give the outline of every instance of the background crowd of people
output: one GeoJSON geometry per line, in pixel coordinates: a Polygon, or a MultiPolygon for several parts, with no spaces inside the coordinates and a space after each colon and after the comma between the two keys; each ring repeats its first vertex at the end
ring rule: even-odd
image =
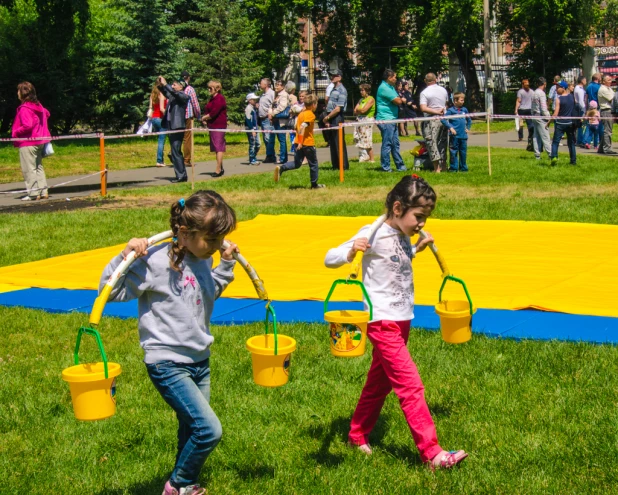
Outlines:
{"type": "MultiPolygon", "coordinates": [[[[392,173],[391,158],[398,172],[407,170],[400,152],[399,135],[409,136],[407,123],[397,120],[420,117],[447,117],[413,123],[416,135],[421,136],[434,172],[447,170],[446,149],[450,149],[450,172],[467,171],[466,154],[470,118],[452,119],[448,117],[467,113],[464,93],[453,93],[438,84],[436,75],[428,72],[422,81],[417,81],[415,95],[410,90],[410,82],[398,79],[394,70],[387,69],[376,92],[367,82],[359,85],[360,99],[352,111],[360,125],[354,126],[354,142],[359,154],[359,162],[374,163],[373,128],[376,122],[381,135],[380,171],[392,173]]],[[[595,73],[590,82],[582,75],[574,83],[556,75],[549,90],[546,79],[540,76],[532,89],[529,79],[524,79],[517,95],[514,113],[525,119],[516,120],[519,141],[523,141],[527,127],[528,148],[539,161],[544,151],[550,159],[551,165],[557,165],[559,145],[565,135],[571,165],[577,165],[577,147],[597,150],[601,154],[617,154],[612,149],[613,120],[618,117],[618,92],[612,90],[612,76],[595,73]],[[552,121],[555,132],[550,136],[552,121]]],[[[202,109],[188,71],[183,71],[180,78],[169,83],[161,76],[157,78],[150,95],[147,115],[154,131],[186,131],[167,134],[171,149],[168,158],[176,173],[172,182],[187,182],[187,167],[193,166],[193,142],[191,130],[198,121],[210,130],[210,150],[216,156],[216,169],[211,175],[216,178],[224,175],[223,159],[226,150],[227,104],[221,83],[215,80],[208,82],[209,99],[202,109]]],[[[296,138],[298,117],[306,109],[307,91],[300,91],[297,96],[294,82],[264,78],[258,83],[262,94],[250,93],[246,97],[245,125],[248,141],[249,165],[264,163],[283,165],[288,162],[289,150],[294,154],[298,143],[296,138]],[[257,157],[264,139],[265,157],[261,163],[257,157]]],[[[338,169],[341,156],[344,170],[349,168],[348,152],[345,140],[345,127],[341,127],[343,139],[340,143],[340,123],[343,124],[348,102],[348,92],[342,81],[342,71],[332,70],[324,101],[319,101],[311,94],[312,112],[330,150],[332,169],[338,169]]],[[[34,86],[26,81],[18,86],[19,105],[11,134],[15,138],[51,136],[46,124],[50,113],[39,103],[34,86]]],[[[20,162],[27,190],[24,201],[48,198],[48,190],[42,160],[49,140],[14,142],[20,151],[20,162]]],[[[164,149],[166,138],[164,133],[158,139],[156,166],[165,168],[164,149]]]]}
{"type": "MultiPolygon", "coordinates": [[[[558,151],[562,138],[566,135],[571,165],[577,165],[576,147],[589,149],[593,147],[601,154],[613,155],[612,144],[613,121],[618,115],[618,94],[611,88],[612,80],[611,76],[594,73],[589,84],[585,76],[579,76],[576,82],[563,80],[560,76],[555,76],[551,87],[546,94],[547,84],[545,77],[538,78],[535,90],[531,90],[529,80],[523,79],[521,88],[518,92],[515,110],[516,115],[533,117],[525,120],[528,131],[528,150],[534,152],[536,159],[540,160],[542,152],[546,152],[551,161],[551,165],[556,165],[558,161],[558,151]],[[536,117],[549,117],[554,116],[554,134],[551,140],[549,129],[551,120],[536,117]]],[[[523,124],[518,129],[519,141],[523,140],[523,124]]]]}

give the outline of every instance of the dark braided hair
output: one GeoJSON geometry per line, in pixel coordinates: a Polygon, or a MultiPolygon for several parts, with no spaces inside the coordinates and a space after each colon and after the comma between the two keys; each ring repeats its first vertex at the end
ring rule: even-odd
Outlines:
{"type": "Polygon", "coordinates": [[[435,204],[437,200],[437,195],[430,185],[422,178],[415,175],[410,176],[404,176],[399,182],[388,194],[386,200],[387,218],[394,218],[394,213],[393,209],[396,201],[401,203],[403,209],[402,216],[411,208],[421,206],[418,201],[422,198],[429,203],[435,204]]]}
{"type": "Polygon", "coordinates": [[[169,254],[171,267],[174,271],[181,272],[180,266],[186,253],[186,248],[179,246],[177,240],[181,230],[190,234],[201,233],[206,233],[210,236],[217,237],[228,234],[236,228],[236,216],[234,211],[217,192],[210,190],[201,190],[196,192],[186,200],[179,200],[171,206],[170,225],[174,237],[169,254]]]}

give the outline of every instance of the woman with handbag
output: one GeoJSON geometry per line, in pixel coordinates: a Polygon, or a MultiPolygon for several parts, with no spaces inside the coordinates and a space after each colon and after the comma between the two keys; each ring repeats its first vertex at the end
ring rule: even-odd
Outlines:
{"type": "Polygon", "coordinates": [[[23,202],[41,199],[48,199],[48,187],[42,161],[45,147],[51,148],[51,138],[47,123],[50,113],[39,103],[34,86],[29,82],[21,82],[17,88],[17,95],[21,103],[17,110],[12,129],[12,138],[50,138],[46,139],[27,141],[15,141],[13,145],[19,149],[21,167],[27,190],[27,195],[22,198],[23,202]]]}
{"type": "MultiPolygon", "coordinates": [[[[159,90],[156,83],[155,83],[151,92],[149,109],[147,116],[152,119],[152,132],[160,132],[167,131],[166,122],[163,118],[165,114],[167,104],[167,100],[159,90]]],[[[164,160],[164,146],[166,137],[165,133],[158,136],[157,157],[156,167],[165,167],[164,160]]]]}
{"type": "Polygon", "coordinates": [[[218,130],[227,128],[227,104],[224,96],[221,94],[222,86],[220,82],[215,80],[208,81],[208,90],[211,97],[204,109],[204,115],[201,122],[206,124],[209,130],[217,130],[209,133],[210,141],[210,151],[216,153],[216,170],[212,177],[217,178],[224,175],[223,158],[226,147],[225,132],[218,130]]]}
{"type": "MultiPolygon", "coordinates": [[[[274,130],[283,130],[286,128],[290,115],[290,106],[289,95],[285,90],[283,81],[277,80],[275,83],[275,98],[273,103],[273,107],[269,112],[269,118],[273,122],[274,130]]],[[[279,158],[276,164],[283,164],[287,162],[287,138],[285,133],[276,133],[277,139],[280,145],[279,154],[279,158]]]]}

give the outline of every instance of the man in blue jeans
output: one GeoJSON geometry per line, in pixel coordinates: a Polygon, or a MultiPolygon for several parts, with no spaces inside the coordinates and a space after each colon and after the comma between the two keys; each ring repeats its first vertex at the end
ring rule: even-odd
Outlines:
{"type": "MultiPolygon", "coordinates": [[[[273,131],[274,127],[272,122],[269,118],[269,112],[273,106],[275,96],[275,92],[271,87],[272,83],[269,78],[263,78],[260,82],[260,87],[263,92],[259,100],[258,111],[258,116],[261,127],[263,131],[273,131]]],[[[263,136],[266,150],[266,157],[263,161],[263,163],[276,163],[275,146],[275,134],[265,132],[263,136]]]]}
{"type": "MultiPolygon", "coordinates": [[[[385,121],[396,120],[398,117],[399,106],[405,102],[405,98],[400,97],[395,89],[397,78],[396,72],[386,68],[383,75],[383,80],[378,89],[376,100],[377,106],[376,121],[385,121]]],[[[390,160],[391,154],[398,171],[407,171],[400,153],[400,144],[396,122],[378,124],[382,139],[380,162],[382,171],[387,172],[391,172],[390,160]]]]}

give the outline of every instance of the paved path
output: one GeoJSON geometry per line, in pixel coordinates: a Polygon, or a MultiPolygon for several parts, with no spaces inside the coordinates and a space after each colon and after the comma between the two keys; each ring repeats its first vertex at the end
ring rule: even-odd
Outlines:
{"type": "MultiPolygon", "coordinates": [[[[173,168],[146,167],[132,170],[110,170],[108,174],[108,191],[117,188],[131,188],[169,184],[170,179],[174,178],[173,168]]],[[[97,193],[100,189],[99,174],[86,179],[50,189],[50,201],[82,198],[97,193]]],[[[226,159],[224,162],[225,176],[229,176],[273,171],[274,164],[262,164],[258,166],[250,166],[247,162],[247,157],[226,159]]],[[[0,210],[5,209],[13,210],[17,206],[41,205],[42,201],[27,203],[20,200],[23,194],[2,194],[6,192],[24,190],[24,182],[0,184],[0,210]]],[[[526,142],[518,142],[515,131],[491,134],[491,147],[505,147],[525,150],[526,142]]],[[[215,180],[210,175],[215,169],[215,161],[197,162],[194,173],[196,181],[215,180]]],[[[470,135],[469,146],[487,146],[486,134],[470,135]]],[[[49,186],[60,184],[79,178],[80,176],[66,176],[48,179],[49,186]]],[[[319,148],[317,154],[319,163],[330,161],[330,153],[328,148],[319,148]]],[[[416,145],[416,141],[401,141],[401,153],[411,150],[416,145]]],[[[352,146],[348,146],[348,151],[351,158],[357,156],[356,149],[352,146]]],[[[380,148],[380,143],[375,143],[374,152],[379,156],[380,148]]],[[[578,153],[590,153],[595,151],[578,149],[578,153]]],[[[561,154],[567,152],[566,147],[562,147],[561,154]]],[[[191,179],[191,169],[187,170],[191,179]]]]}

